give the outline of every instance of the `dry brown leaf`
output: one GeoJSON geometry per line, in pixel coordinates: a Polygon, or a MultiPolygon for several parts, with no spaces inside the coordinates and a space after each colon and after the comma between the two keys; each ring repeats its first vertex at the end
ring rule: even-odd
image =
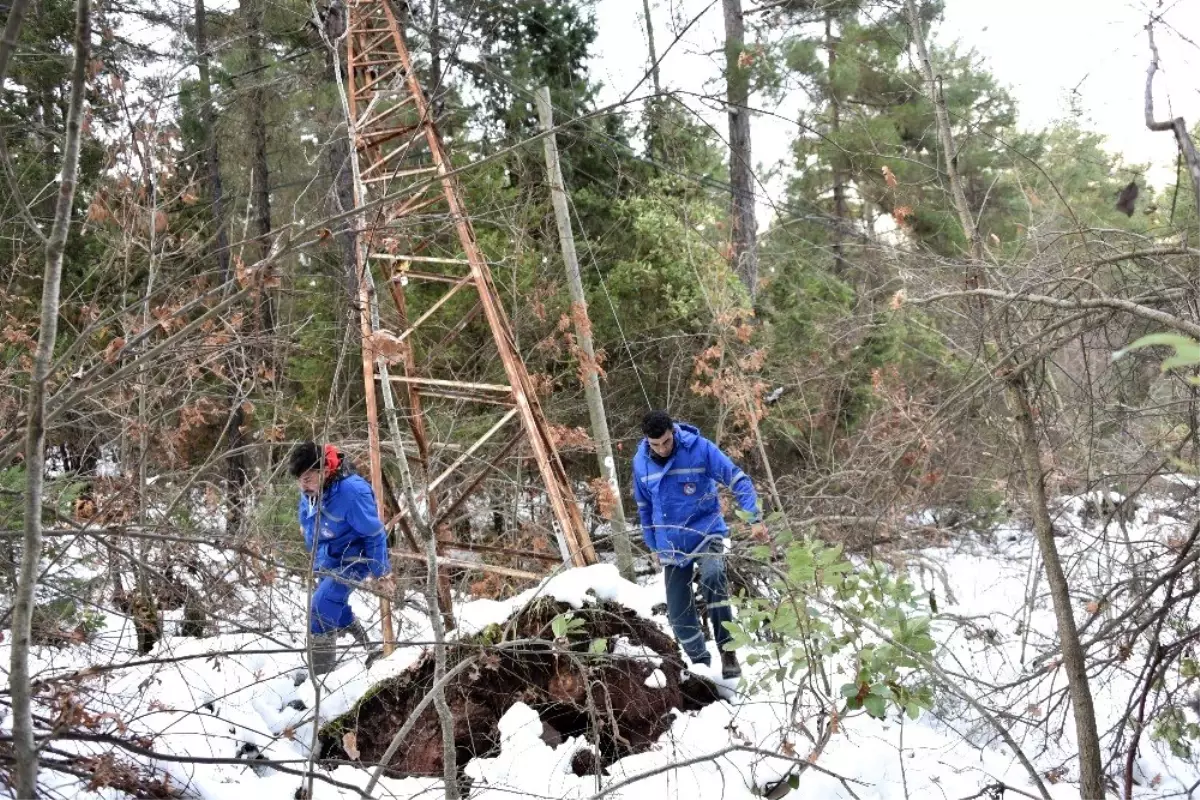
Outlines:
{"type": "Polygon", "coordinates": [[[356,731],[348,731],[343,734],[342,740],[343,748],[349,757],[354,760],[358,760],[360,756],[360,752],[357,748],[357,740],[356,731]]]}
{"type": "Polygon", "coordinates": [[[241,288],[247,288],[250,286],[252,277],[251,272],[246,266],[244,262],[240,256],[235,255],[233,258],[236,280],[241,288]]]}
{"type": "Polygon", "coordinates": [[[619,500],[610,482],[601,477],[595,477],[589,483],[589,487],[596,500],[599,513],[604,518],[611,521],[619,500]]]}
{"type": "Polygon", "coordinates": [[[102,223],[111,219],[111,215],[104,202],[102,194],[97,194],[92,200],[88,207],[86,217],[89,222],[102,223]]]}
{"type": "Polygon", "coordinates": [[[889,188],[895,188],[898,184],[898,180],[889,166],[885,164],[882,166],[881,170],[883,174],[885,182],[889,188]]]}
{"type": "Polygon", "coordinates": [[[102,357],[105,363],[112,364],[118,359],[120,350],[125,346],[126,342],[123,337],[117,337],[110,342],[103,352],[102,357]]]}

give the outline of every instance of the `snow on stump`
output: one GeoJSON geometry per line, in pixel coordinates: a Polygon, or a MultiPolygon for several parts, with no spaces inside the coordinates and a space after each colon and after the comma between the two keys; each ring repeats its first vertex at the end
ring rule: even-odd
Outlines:
{"type": "MultiPolygon", "coordinates": [[[[542,719],[542,740],[553,747],[572,737],[583,737],[594,746],[577,753],[572,763],[576,774],[594,774],[624,756],[647,750],[671,725],[674,710],[696,710],[718,699],[714,686],[687,673],[676,642],[651,622],[620,604],[603,602],[577,609],[544,596],[520,609],[502,625],[491,625],[477,636],[447,645],[447,670],[469,658],[472,662],[446,684],[446,697],[453,716],[457,764],[461,770],[470,758],[497,752],[501,739],[500,720],[515,703],[525,703],[542,719]],[[538,642],[507,647],[503,643],[534,639],[538,642]]],[[[429,651],[407,671],[376,684],[349,712],[325,724],[320,731],[322,759],[353,759],[369,765],[379,763],[390,742],[433,685],[434,661],[429,651]]],[[[428,704],[386,768],[394,776],[440,776],[443,768],[442,741],[438,717],[432,703],[428,704]]]]}

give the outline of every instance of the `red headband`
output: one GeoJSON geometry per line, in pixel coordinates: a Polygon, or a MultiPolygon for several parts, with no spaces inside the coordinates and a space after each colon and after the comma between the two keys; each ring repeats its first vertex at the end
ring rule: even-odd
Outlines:
{"type": "Polygon", "coordinates": [[[340,465],[340,457],[334,445],[330,444],[324,444],[324,456],[326,477],[331,476],[336,472],[340,465]]]}

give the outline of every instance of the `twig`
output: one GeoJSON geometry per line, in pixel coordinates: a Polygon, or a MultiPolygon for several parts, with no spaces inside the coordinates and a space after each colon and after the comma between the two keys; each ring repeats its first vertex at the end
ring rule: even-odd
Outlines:
{"type": "Polygon", "coordinates": [[[676,761],[640,773],[612,784],[591,796],[588,800],[600,800],[604,797],[628,786],[663,773],[715,760],[734,752],[745,752],[791,762],[801,766],[801,772],[810,769],[839,780],[849,793],[858,798],[848,784],[853,783],[866,787],[871,785],[853,778],[847,778],[807,760],[748,745],[732,744],[713,752],[680,761],[676,761]]]}

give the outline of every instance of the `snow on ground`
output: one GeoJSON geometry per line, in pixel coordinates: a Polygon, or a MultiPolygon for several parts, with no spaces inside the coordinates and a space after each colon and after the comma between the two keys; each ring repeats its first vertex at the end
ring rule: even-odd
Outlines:
{"type": "MultiPolygon", "coordinates": [[[[183,796],[205,800],[291,800],[303,779],[253,762],[257,755],[303,769],[314,733],[314,689],[303,673],[305,583],[295,579],[275,583],[269,633],[240,630],[236,620],[225,622],[222,634],[202,639],[167,636],[147,658],[136,657],[134,629],[130,620],[109,614],[104,629],[88,646],[35,648],[33,673],[44,679],[87,667],[102,666],[78,699],[104,732],[143,739],[152,750],[181,759],[152,761],[133,752],[121,756],[164,773],[183,796]]],[[[1032,535],[1022,526],[1002,523],[987,536],[965,537],[951,547],[908,554],[911,575],[938,598],[936,661],[962,688],[979,697],[991,683],[985,704],[1008,714],[1005,724],[1040,773],[1057,776],[1046,784],[1054,800],[1078,800],[1075,738],[1070,710],[1045,702],[1066,680],[1053,658],[1055,624],[1032,535]],[[1031,676],[1022,686],[1004,686],[1031,676]]],[[[570,758],[587,743],[571,737],[554,748],[542,741],[536,713],[518,701],[502,719],[500,752],[466,764],[474,799],[503,800],[520,796],[584,799],[610,788],[607,798],[671,800],[749,800],[794,772],[812,749],[801,729],[814,730],[820,709],[792,683],[746,696],[735,682],[721,682],[726,700],[692,713],[677,712],[673,724],[652,749],[609,765],[606,777],[574,775],[570,758]]],[[[812,800],[968,798],[997,781],[1036,796],[1027,772],[988,724],[952,693],[939,688],[936,709],[914,721],[893,716],[882,722],[860,714],[846,715],[793,796],[812,800]]],[[[1172,516],[1167,501],[1143,503],[1114,544],[1098,544],[1099,522],[1085,519],[1086,497],[1064,501],[1057,524],[1070,534],[1061,540],[1081,621],[1089,600],[1120,577],[1107,572],[1131,552],[1169,555],[1168,541],[1188,531],[1187,514],[1172,516]]],[[[455,608],[462,636],[503,621],[535,595],[549,595],[576,607],[600,599],[622,603],[669,631],[656,606],[666,602],[660,574],[640,586],[624,582],[610,564],[563,571],[510,601],[467,600],[455,608]]],[[[332,675],[316,715],[322,722],[344,712],[376,681],[400,672],[420,658],[421,646],[408,644],[365,671],[358,653],[332,675]]],[[[1200,779],[1200,764],[1172,756],[1166,746],[1144,735],[1137,767],[1139,798],[1184,794],[1200,779]]],[[[1097,675],[1092,686],[1101,731],[1111,731],[1122,715],[1143,654],[1136,652],[1127,669],[1116,667],[1097,675]]],[[[345,765],[317,774],[342,785],[316,780],[313,800],[357,797],[370,773],[345,765]]],[[[383,798],[440,797],[439,780],[382,779],[373,796],[383,798]]],[[[78,778],[46,771],[43,780],[54,796],[115,800],[124,796],[108,788],[90,792],[78,778]]],[[[425,642],[432,636],[422,615],[406,608],[400,614],[402,641],[425,642]]],[[[99,754],[113,749],[108,743],[61,740],[54,745],[63,752],[99,754]]],[[[618,638],[613,649],[628,658],[653,656],[618,638]]],[[[51,716],[65,699],[43,694],[41,712],[51,716]]],[[[356,612],[371,620],[368,601],[356,594],[356,612]]],[[[9,662],[7,630],[0,648],[0,665],[9,662]]],[[[11,720],[6,713],[0,734],[11,734],[11,720]]],[[[766,664],[745,668],[749,678],[766,664]]]]}

